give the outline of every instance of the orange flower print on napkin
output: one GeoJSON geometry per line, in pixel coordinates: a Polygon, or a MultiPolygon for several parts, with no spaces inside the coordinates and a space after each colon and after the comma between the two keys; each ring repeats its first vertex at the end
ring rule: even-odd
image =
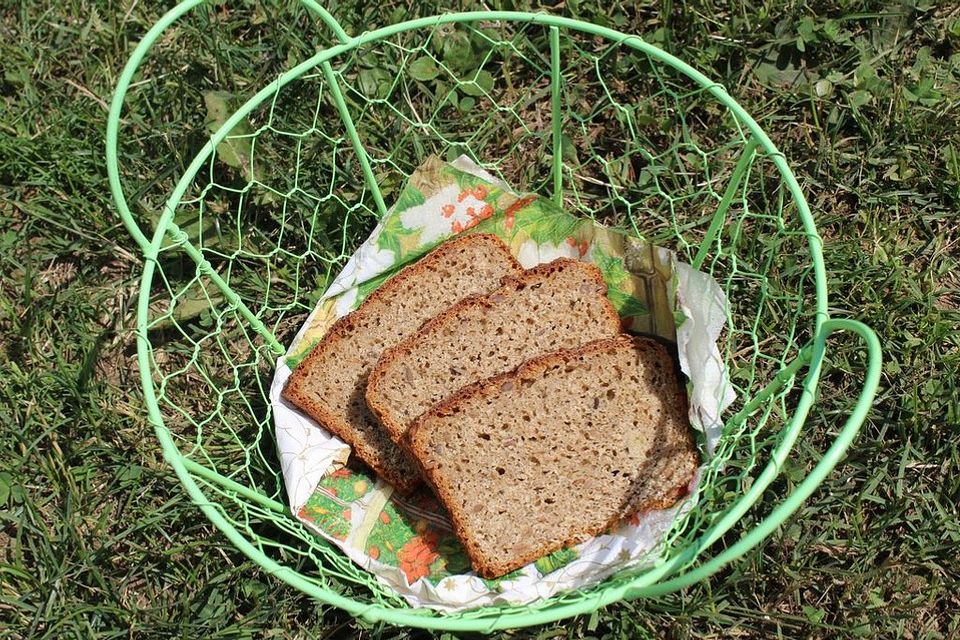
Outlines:
{"type": "Polygon", "coordinates": [[[451,202],[444,204],[441,208],[442,217],[450,221],[450,230],[454,233],[459,233],[475,226],[481,222],[493,216],[494,212],[493,206],[483,201],[489,193],[487,187],[479,185],[462,189],[456,197],[456,203],[451,202]]]}
{"type": "Polygon", "coordinates": [[[438,537],[436,531],[427,530],[411,539],[397,553],[401,571],[405,574],[409,584],[413,584],[416,580],[428,576],[430,572],[430,565],[440,556],[437,549],[438,537]]]}
{"type": "Polygon", "coordinates": [[[590,246],[588,242],[584,240],[579,240],[572,236],[571,236],[566,239],[566,243],[573,248],[577,250],[580,258],[582,258],[586,255],[588,251],[590,246]]]}
{"type": "Polygon", "coordinates": [[[504,211],[505,226],[507,230],[512,230],[515,222],[516,213],[521,209],[534,202],[538,197],[533,195],[528,195],[517,200],[504,211]]]}
{"type": "Polygon", "coordinates": [[[458,196],[458,202],[463,202],[468,196],[472,196],[478,200],[484,200],[488,194],[488,190],[486,186],[482,185],[478,185],[476,186],[463,189],[458,196]]]}

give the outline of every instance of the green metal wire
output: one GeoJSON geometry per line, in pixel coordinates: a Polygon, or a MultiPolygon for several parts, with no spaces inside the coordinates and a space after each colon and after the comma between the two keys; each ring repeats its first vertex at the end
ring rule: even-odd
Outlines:
{"type": "Polygon", "coordinates": [[[347,106],[333,70],[329,61],[323,61],[321,65],[330,90],[334,97],[338,111],[352,143],[358,159],[361,165],[365,180],[375,199],[379,213],[384,216],[387,212],[387,208],[370,164],[368,155],[364,149],[347,106]]]}
{"type": "Polygon", "coordinates": [[[727,188],[714,214],[696,255],[690,263],[695,268],[700,268],[707,256],[724,222],[727,218],[727,213],[737,193],[746,172],[750,166],[758,143],[752,138],[746,142],[741,153],[741,157],[733,171],[727,188]]]}
{"type": "Polygon", "coordinates": [[[194,158],[172,189],[152,231],[141,229],[126,199],[118,150],[121,118],[139,68],[156,41],[204,0],[186,0],[162,17],[137,46],[119,79],[108,116],[106,155],[110,185],[122,220],[146,257],[138,303],[138,358],[145,403],[164,454],[194,502],[234,545],[269,572],[313,597],[368,620],[454,631],[482,631],[539,624],[595,610],[620,599],[661,595],[703,580],[756,545],[796,510],[840,460],[869,411],[880,377],[880,346],[872,331],[857,321],[829,319],[822,247],[811,212],[786,160],[755,121],[718,85],[682,61],[630,34],[545,13],[467,12],[418,19],[351,36],[314,0],[300,2],[334,35],[335,43],[284,72],[237,108],[194,158]],[[413,609],[292,516],[286,507],[272,437],[269,389],[276,358],[323,288],[381,217],[405,177],[431,152],[450,158],[465,152],[494,174],[526,190],[548,192],[567,209],[667,245],[720,282],[732,304],[720,350],[739,399],[724,418],[724,433],[703,473],[698,506],[673,526],[655,566],[615,574],[599,585],[526,605],[486,607],[454,614],[413,609]],[[803,429],[825,364],[826,340],[836,330],[856,333],[866,346],[866,378],[856,405],[827,452],[802,483],[738,542],[709,558],[709,548],[756,503],[780,472],[803,429]],[[244,167],[228,171],[217,160],[217,148],[226,141],[250,149],[244,167]],[[414,62],[434,73],[411,75],[414,62]],[[469,50],[470,65],[454,52],[469,50]]]}
{"type": "Polygon", "coordinates": [[[563,205],[562,148],[562,118],[561,114],[562,96],[561,91],[562,79],[560,49],[560,36],[559,29],[555,26],[550,26],[551,77],[551,103],[552,111],[551,116],[553,147],[553,196],[556,203],[561,206],[563,205]]]}

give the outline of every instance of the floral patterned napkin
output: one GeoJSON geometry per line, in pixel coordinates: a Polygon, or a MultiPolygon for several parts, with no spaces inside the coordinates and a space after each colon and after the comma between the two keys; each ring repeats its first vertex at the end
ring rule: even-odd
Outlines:
{"type": "Polygon", "coordinates": [[[544,197],[517,194],[463,156],[449,165],[432,156],[412,174],[396,203],[321,298],[284,358],[280,358],[271,392],[284,477],[292,511],[313,530],[336,545],[414,605],[453,610],[507,602],[516,604],[550,596],[558,591],[592,584],[627,566],[655,560],[657,545],[678,515],[694,506],[697,480],[691,483],[689,499],[671,509],[633,515],[616,530],[554,553],[495,581],[482,579],[471,572],[468,559],[452,531],[443,508],[428,490],[403,498],[369,472],[345,467],[349,448],[279,397],[289,373],[312,349],[336,319],[354,309],[386,279],[454,235],[471,232],[493,233],[505,241],[525,268],[563,256],[590,261],[600,268],[608,287],[608,294],[626,330],[657,335],[678,344],[682,366],[690,379],[691,423],[704,433],[705,454],[710,455],[720,431],[720,413],[734,399],[715,343],[726,319],[726,301],[716,281],[678,261],[672,252],[566,213],[544,197]]]}

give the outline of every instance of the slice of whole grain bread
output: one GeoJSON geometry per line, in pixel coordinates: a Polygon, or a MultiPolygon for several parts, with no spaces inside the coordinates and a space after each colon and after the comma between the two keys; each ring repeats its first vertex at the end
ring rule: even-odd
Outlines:
{"type": "Polygon", "coordinates": [[[499,577],[546,554],[598,534],[634,511],[669,507],[685,492],[699,464],[690,431],[686,400],[671,357],[660,343],[650,339],[621,336],[591,343],[580,348],[540,356],[509,372],[466,387],[420,416],[408,432],[408,444],[452,518],[454,527],[476,570],[483,578],[499,577]]]}
{"type": "Polygon", "coordinates": [[[416,465],[390,438],[367,407],[364,397],[369,372],[384,350],[416,331],[422,323],[466,296],[487,292],[499,286],[503,278],[522,273],[522,269],[505,244],[494,235],[470,234],[447,242],[385,282],[354,311],[337,321],[318,345],[291,375],[282,395],[351,446],[353,452],[383,478],[403,493],[409,493],[419,484],[421,477],[416,465]]]}
{"type": "Polygon", "coordinates": [[[516,277],[504,280],[504,285],[488,294],[466,298],[427,322],[416,332],[383,353],[369,378],[366,395],[367,403],[394,440],[400,444],[412,421],[429,408],[466,385],[510,370],[537,355],[577,347],[597,339],[616,336],[620,329],[619,316],[606,296],[606,285],[598,268],[590,263],[562,258],[533,268],[516,277]]]}

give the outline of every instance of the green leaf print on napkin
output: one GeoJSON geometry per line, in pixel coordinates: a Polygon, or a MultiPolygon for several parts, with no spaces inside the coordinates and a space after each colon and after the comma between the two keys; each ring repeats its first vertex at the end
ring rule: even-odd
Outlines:
{"type": "Polygon", "coordinates": [[[608,297],[622,319],[649,314],[648,307],[627,291],[632,274],[627,271],[622,257],[608,254],[601,249],[599,245],[594,244],[591,249],[590,259],[600,270],[608,287],[608,297]]]}
{"type": "Polygon", "coordinates": [[[534,564],[537,569],[541,574],[546,575],[565,566],[579,557],[575,549],[571,548],[566,548],[554,552],[537,560],[534,564]]]}
{"type": "Polygon", "coordinates": [[[514,217],[514,224],[538,244],[562,242],[577,235],[577,231],[583,227],[592,225],[590,221],[578,218],[564,212],[550,201],[542,198],[538,198],[527,206],[517,211],[514,217]]]}

